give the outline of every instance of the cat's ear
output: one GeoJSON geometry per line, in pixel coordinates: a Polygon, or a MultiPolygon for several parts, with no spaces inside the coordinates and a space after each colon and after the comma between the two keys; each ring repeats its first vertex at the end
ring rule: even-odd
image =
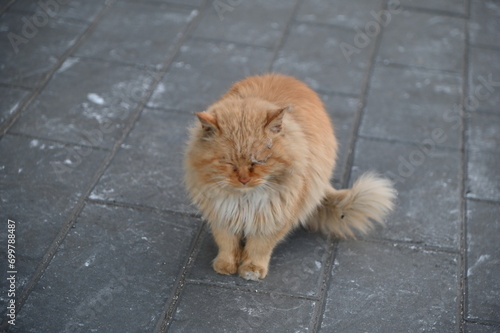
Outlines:
{"type": "Polygon", "coordinates": [[[208,138],[217,133],[218,129],[218,127],[216,119],[214,114],[205,112],[199,112],[195,114],[198,118],[202,126],[203,132],[203,136],[204,138],[208,138]]]}
{"type": "Polygon", "coordinates": [[[267,129],[274,133],[278,133],[281,132],[282,128],[283,117],[287,111],[291,110],[291,106],[289,105],[282,108],[272,110],[268,111],[265,127],[267,129]]]}

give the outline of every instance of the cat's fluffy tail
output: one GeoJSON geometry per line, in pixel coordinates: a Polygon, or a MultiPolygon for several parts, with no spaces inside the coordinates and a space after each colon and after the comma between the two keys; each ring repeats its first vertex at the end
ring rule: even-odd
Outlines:
{"type": "Polygon", "coordinates": [[[358,231],[362,233],[366,233],[374,227],[373,221],[384,225],[384,217],[394,208],[394,202],[397,193],[392,184],[389,180],[379,177],[372,173],[366,173],[359,178],[353,185],[351,189],[336,190],[332,188],[328,191],[323,200],[322,203],[308,221],[308,227],[314,230],[319,230],[326,234],[331,234],[337,237],[344,238],[355,237],[354,231],[358,231]]]}

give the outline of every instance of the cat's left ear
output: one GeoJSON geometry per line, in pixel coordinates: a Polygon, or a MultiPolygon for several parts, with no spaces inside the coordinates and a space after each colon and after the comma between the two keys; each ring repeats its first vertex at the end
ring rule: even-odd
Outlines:
{"type": "Polygon", "coordinates": [[[278,133],[281,132],[283,119],[286,112],[292,109],[293,108],[289,105],[282,108],[277,109],[268,111],[266,125],[265,123],[265,128],[269,130],[274,133],[278,133]]]}
{"type": "Polygon", "coordinates": [[[207,138],[211,136],[217,132],[218,131],[218,127],[216,119],[214,114],[206,112],[199,112],[195,114],[198,118],[202,126],[203,130],[204,137],[207,138]]]}

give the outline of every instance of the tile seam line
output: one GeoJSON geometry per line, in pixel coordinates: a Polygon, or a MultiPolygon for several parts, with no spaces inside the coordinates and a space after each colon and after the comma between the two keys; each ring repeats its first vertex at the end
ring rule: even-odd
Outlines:
{"type": "Polygon", "coordinates": [[[451,18],[465,19],[466,21],[469,17],[466,9],[466,12],[462,14],[462,13],[453,12],[446,10],[437,9],[421,7],[408,5],[401,5],[402,9],[410,12],[421,13],[431,14],[433,15],[446,17],[451,18]]]}
{"type": "MultiPolygon", "coordinates": [[[[181,36],[176,43],[172,53],[164,62],[162,68],[155,77],[154,80],[147,89],[143,97],[134,110],[133,115],[125,127],[120,138],[116,141],[109,153],[95,173],[86,190],[82,195],[72,210],[66,222],[62,227],[50,245],[42,258],[38,267],[26,285],[22,293],[17,302],[17,313],[21,311],[23,306],[53,258],[62,243],[71,229],[80,213],[86,205],[86,200],[108,167],[115,155],[133,127],[146,105],[149,99],[165,74],[170,67],[186,38],[192,29],[194,22],[198,21],[200,15],[198,14],[186,26],[181,36]]],[[[64,59],[68,57],[85,38],[87,33],[91,32],[106,12],[117,0],[109,0],[106,5],[96,17],[91,26],[82,35],[75,45],[66,51],[64,59]]],[[[4,318],[4,322],[0,326],[0,330],[6,330],[8,326],[8,322],[4,318]]],[[[51,72],[51,76],[63,62],[60,60],[51,72]]],[[[44,84],[39,90],[43,89],[43,86],[48,82],[44,82],[44,84]]]]}
{"type": "MultiPolygon", "coordinates": [[[[368,66],[366,70],[366,74],[363,80],[361,91],[358,100],[358,107],[353,120],[353,129],[352,129],[348,146],[346,165],[342,179],[342,187],[345,188],[349,183],[351,176],[351,171],[354,160],[354,154],[358,139],[361,136],[360,131],[362,119],[366,108],[370,83],[377,63],[376,60],[380,46],[385,27],[381,26],[380,32],[376,37],[371,54],[369,59],[368,66]]],[[[382,3],[381,10],[386,9],[388,0],[383,0],[382,3]]]]}
{"type": "Polygon", "coordinates": [[[194,42],[209,43],[222,44],[229,45],[227,44],[232,44],[238,47],[245,48],[251,48],[263,50],[271,51],[275,50],[273,46],[266,46],[248,43],[230,40],[227,40],[220,38],[205,37],[199,36],[190,36],[190,41],[194,42]]]}
{"type": "MultiPolygon", "coordinates": [[[[49,20],[53,22],[58,22],[58,21],[66,23],[77,24],[90,24],[94,21],[92,20],[88,21],[88,20],[71,17],[66,17],[62,16],[56,17],[50,17],[49,20]]],[[[30,11],[32,10],[24,9],[12,9],[7,13],[10,13],[21,16],[21,15],[26,16],[32,16],[37,14],[38,10],[30,11]]]]}
{"type": "Polygon", "coordinates": [[[488,320],[477,318],[465,318],[464,322],[466,323],[477,324],[483,326],[491,327],[500,328],[500,322],[498,321],[492,320],[488,320]]]}
{"type": "MultiPolygon", "coordinates": [[[[354,152],[359,134],[360,126],[367,100],[370,83],[376,65],[376,61],[383,34],[385,29],[382,25],[380,32],[375,39],[375,43],[371,52],[365,76],[363,79],[362,88],[358,98],[358,107],[354,116],[353,127],[349,140],[346,160],[344,166],[345,168],[342,176],[341,187],[345,189],[351,176],[351,171],[354,159],[354,152]]],[[[322,288],[320,294],[320,300],[314,309],[311,320],[311,332],[319,332],[321,328],[326,307],[326,303],[330,281],[332,276],[331,271],[336,257],[338,253],[339,244],[339,240],[333,239],[330,240],[329,255],[328,259],[325,265],[322,288]]],[[[388,8],[388,0],[382,0],[380,4],[380,10],[384,10],[388,8]]]]}
{"type": "Polygon", "coordinates": [[[136,204],[124,202],[103,200],[101,199],[94,199],[86,198],[86,202],[89,204],[94,204],[114,207],[127,208],[139,211],[154,213],[161,214],[172,214],[174,215],[188,217],[201,219],[202,218],[198,213],[186,212],[170,209],[163,209],[150,206],[136,204]]]}
{"type": "MultiPolygon", "coordinates": [[[[284,297],[317,302],[321,300],[317,297],[290,293],[284,292],[278,292],[266,290],[253,289],[249,286],[229,285],[224,284],[215,282],[206,281],[195,279],[185,279],[186,284],[205,286],[209,286],[215,288],[219,288],[229,290],[233,290],[242,292],[247,293],[274,296],[284,297]]],[[[256,288],[259,288],[258,282],[256,282],[256,288]]]]}
{"type": "Polygon", "coordinates": [[[188,251],[189,255],[185,258],[184,264],[177,277],[174,284],[173,289],[167,300],[157,321],[153,332],[158,333],[167,332],[174,319],[175,313],[181,298],[181,296],[187,283],[187,278],[194,264],[202,242],[206,236],[205,227],[206,223],[202,222],[200,225],[188,251]]]}
{"type": "Polygon", "coordinates": [[[488,44],[474,43],[470,43],[470,46],[474,48],[477,48],[491,51],[500,52],[500,45],[488,44]]]}
{"type": "MultiPolygon", "coordinates": [[[[316,301],[309,320],[309,328],[311,328],[311,332],[318,332],[321,326],[322,318],[326,302],[326,297],[331,274],[332,265],[336,255],[338,246],[338,241],[328,237],[327,243],[328,247],[326,251],[321,279],[321,283],[318,295],[319,300],[316,301]]],[[[290,34],[292,25],[296,24],[295,21],[298,11],[304,0],[297,0],[280,39],[277,43],[268,68],[270,73],[274,72],[273,68],[279,54],[290,34]]],[[[348,165],[347,160],[345,165],[348,165]]]]}
{"type": "MultiPolygon", "coordinates": [[[[180,271],[174,283],[173,291],[165,303],[162,311],[155,325],[154,332],[166,332],[171,324],[180,299],[181,294],[183,293],[186,279],[196,258],[198,252],[204,237],[205,224],[203,221],[200,225],[187,256],[184,267],[180,271]]],[[[149,101],[160,82],[177,57],[183,45],[189,40],[191,33],[198,25],[205,13],[211,0],[203,0],[200,6],[193,10],[197,10],[197,15],[189,22],[175,46],[156,80],[152,85],[151,89],[147,95],[142,101],[140,111],[123,138],[125,140],[133,125],[144,109],[148,107],[149,101]]],[[[118,149],[123,141],[116,145],[118,149]]],[[[98,183],[96,182],[94,186],[98,183]]]]}
{"type": "Polygon", "coordinates": [[[114,4],[116,0],[110,0],[105,2],[104,6],[94,19],[83,32],[79,36],[72,46],[70,47],[61,55],[56,63],[48,73],[46,73],[36,87],[34,87],[28,95],[20,104],[13,113],[0,127],[0,137],[6,134],[20,116],[36,98],[39,95],[62,65],[78,48],[94,30],[110,7],[114,4]]]}
{"type": "Polygon", "coordinates": [[[64,145],[65,147],[70,146],[100,151],[108,152],[112,149],[108,147],[95,146],[76,143],[68,141],[64,141],[56,139],[51,138],[47,138],[35,135],[26,134],[21,132],[10,131],[4,135],[20,137],[28,139],[44,141],[50,143],[64,145]]]}
{"type": "MultiPolygon", "coordinates": [[[[165,3],[165,1],[157,0],[147,0],[149,1],[144,1],[140,3],[145,3],[153,5],[165,5],[182,9],[192,10],[197,9],[199,9],[201,6],[186,4],[178,3],[167,0],[165,3]]],[[[138,4],[137,0],[123,0],[120,2],[138,4]]]]}
{"type": "Polygon", "coordinates": [[[85,62],[89,62],[107,64],[119,67],[127,67],[132,68],[143,71],[159,72],[159,69],[155,67],[162,64],[151,64],[137,63],[124,61],[102,57],[95,56],[91,56],[83,55],[77,53],[69,56],[69,58],[74,58],[85,62]]]}
{"type": "MultiPolygon", "coordinates": [[[[465,14],[456,13],[444,10],[439,10],[405,5],[401,5],[401,10],[405,11],[417,13],[423,13],[452,18],[467,19],[467,15],[465,14]]],[[[307,25],[318,27],[322,27],[347,31],[355,31],[356,28],[362,28],[359,26],[348,26],[337,23],[321,22],[310,21],[303,19],[295,18],[292,23],[298,25],[302,24],[307,25]]],[[[389,7],[385,6],[381,9],[386,9],[389,7]]]]}
{"type": "MultiPolygon", "coordinates": [[[[467,183],[468,173],[468,161],[469,153],[467,149],[467,137],[468,115],[465,101],[469,93],[469,82],[470,41],[470,24],[469,20],[465,20],[464,25],[465,31],[465,45],[463,57],[463,63],[462,98],[462,104],[460,110],[461,127],[460,146],[460,152],[461,162],[460,175],[461,179],[459,191],[460,197],[460,248],[458,278],[457,317],[458,331],[462,333],[465,331],[465,320],[467,317],[467,198],[466,193],[468,185],[467,183]]],[[[470,17],[471,9],[471,0],[465,0],[465,4],[468,18],[470,17]]]]}
{"type": "Polygon", "coordinates": [[[426,72],[431,73],[451,76],[460,77],[462,76],[462,71],[451,70],[449,69],[444,69],[425,67],[416,65],[406,64],[401,63],[393,61],[384,62],[384,60],[379,60],[375,59],[376,64],[384,67],[396,69],[407,70],[411,70],[421,72],[426,72]]]}
{"type": "Polygon", "coordinates": [[[328,242],[328,247],[325,262],[323,266],[324,268],[322,274],[320,290],[318,294],[319,301],[317,301],[312,313],[309,325],[312,333],[320,331],[326,304],[327,295],[332,274],[332,269],[338,252],[339,240],[329,237],[328,242]]]}
{"type": "Polygon", "coordinates": [[[11,0],[11,1],[4,6],[5,7],[0,8],[0,16],[4,14],[10,6],[11,6],[17,1],[15,0],[11,0]]]}
{"type": "Polygon", "coordinates": [[[334,30],[340,30],[346,32],[356,32],[355,30],[355,26],[350,27],[348,26],[335,23],[329,23],[310,21],[297,19],[293,19],[291,23],[293,25],[304,25],[312,27],[329,29],[334,30]]]}
{"type": "Polygon", "coordinates": [[[467,197],[466,195],[465,199],[471,201],[479,202],[484,203],[495,205],[500,205],[500,200],[496,200],[487,198],[467,197]]]}
{"type": "Polygon", "coordinates": [[[445,247],[441,247],[434,245],[424,244],[416,242],[390,239],[357,239],[355,240],[342,240],[343,243],[352,242],[364,242],[368,243],[384,245],[389,246],[397,246],[408,249],[414,248],[419,251],[428,251],[438,253],[443,253],[456,255],[460,255],[460,248],[445,247]]]}
{"type": "Polygon", "coordinates": [[[482,115],[486,116],[487,115],[489,116],[500,117],[500,115],[497,110],[496,110],[492,108],[483,108],[479,109],[479,108],[477,109],[472,111],[468,111],[468,116],[472,118],[472,114],[478,115],[482,115]]]}
{"type": "Polygon", "coordinates": [[[283,32],[280,38],[274,46],[272,56],[269,63],[267,70],[269,73],[273,73],[274,64],[277,58],[280,51],[283,47],[285,43],[288,38],[294,20],[300,7],[304,0],[296,0],[289,17],[286,22],[283,32]]]}

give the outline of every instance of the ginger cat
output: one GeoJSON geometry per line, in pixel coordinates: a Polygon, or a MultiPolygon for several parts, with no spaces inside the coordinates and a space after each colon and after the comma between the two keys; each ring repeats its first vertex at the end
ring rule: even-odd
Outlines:
{"type": "Polygon", "coordinates": [[[196,114],[199,120],[192,129],[185,157],[185,183],[191,199],[199,208],[210,226],[219,250],[218,254],[213,263],[214,270],[221,274],[233,274],[237,272],[245,279],[256,280],[264,278],[267,274],[271,254],[275,246],[292,230],[300,225],[344,238],[353,235],[354,228],[364,233],[373,227],[371,219],[382,224],[385,216],[392,208],[396,193],[389,181],[370,174],[361,175],[351,189],[335,190],[330,184],[336,157],[337,143],[330,120],[318,95],[305,84],[291,77],[275,74],[268,74],[248,78],[233,85],[227,93],[205,111],[196,114]]]}

